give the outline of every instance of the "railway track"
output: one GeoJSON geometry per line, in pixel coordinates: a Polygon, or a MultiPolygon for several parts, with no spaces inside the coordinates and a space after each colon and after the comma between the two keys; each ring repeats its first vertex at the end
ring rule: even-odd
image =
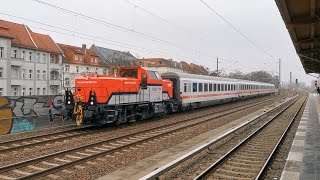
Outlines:
{"type": "MultiPolygon", "coordinates": [[[[12,140],[10,141],[0,142],[0,154],[11,152],[26,148],[30,148],[43,145],[46,144],[64,141],[64,140],[69,139],[75,138],[81,136],[81,137],[85,136],[89,136],[93,134],[96,134],[105,132],[105,128],[96,128],[88,126],[89,127],[86,127],[78,128],[60,132],[51,133],[40,135],[33,136],[19,139],[12,140]]],[[[247,107],[251,107],[256,104],[257,105],[272,101],[276,98],[271,98],[273,99],[268,99],[264,101],[257,102],[249,102],[247,107]]],[[[216,111],[199,116],[193,117],[196,118],[200,118],[217,113],[220,113],[225,111],[226,110],[222,110],[220,111],[216,111]]],[[[241,104],[233,107],[231,108],[238,108],[246,106],[246,105],[241,104]]],[[[189,118],[192,119],[194,118],[189,118]]]]}
{"type": "Polygon", "coordinates": [[[288,129],[302,108],[305,101],[297,98],[289,101],[276,108],[254,118],[243,124],[239,125],[233,129],[206,143],[192,151],[141,178],[141,180],[149,180],[154,179],[166,174],[165,179],[181,178],[182,179],[255,179],[251,175],[255,174],[259,177],[268,163],[277,147],[288,129]],[[283,114],[287,113],[289,109],[295,108],[300,101],[298,111],[296,107],[294,116],[284,121],[278,121],[276,120],[284,116],[283,114]],[[224,144],[231,144],[231,150],[226,153],[226,146],[217,146],[217,153],[206,153],[205,150],[215,151],[212,147],[221,142],[224,141],[224,144]],[[248,132],[245,138],[240,137],[241,132],[248,132]],[[233,142],[224,140],[237,136],[233,142]],[[259,137],[262,139],[255,139],[252,137],[259,137]],[[213,161],[209,156],[214,156],[213,161]],[[256,164],[260,162],[260,167],[256,164]],[[282,124],[288,122],[285,126],[282,124]],[[237,151],[241,148],[241,151],[237,151]]]}
{"type": "Polygon", "coordinates": [[[217,161],[210,166],[199,175],[194,180],[207,179],[259,179],[264,171],[273,155],[280,144],[291,125],[298,115],[302,108],[307,98],[303,97],[296,103],[289,106],[283,110],[277,115],[267,122],[262,126],[256,130],[245,139],[236,146],[217,161]],[[292,116],[289,118],[287,117],[291,115],[284,114],[289,112],[292,116]],[[292,114],[290,111],[296,112],[292,114]]]}
{"type": "Polygon", "coordinates": [[[109,139],[90,144],[84,145],[78,147],[57,152],[32,159],[5,166],[0,168],[0,178],[8,179],[12,178],[31,179],[36,178],[57,172],[76,165],[84,163],[96,158],[109,155],[110,156],[117,152],[134,150],[147,143],[151,143],[161,139],[166,139],[190,129],[194,128],[198,125],[208,122],[220,117],[263,104],[273,100],[273,99],[267,100],[247,105],[240,105],[236,108],[231,109],[218,112],[210,113],[181,121],[168,124],[152,128],[122,136],[109,139]]]}

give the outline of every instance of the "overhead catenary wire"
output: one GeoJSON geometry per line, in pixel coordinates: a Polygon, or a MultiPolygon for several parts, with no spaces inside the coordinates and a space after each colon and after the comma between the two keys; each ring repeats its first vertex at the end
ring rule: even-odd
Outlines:
{"type": "MultiPolygon", "coordinates": [[[[154,12],[153,12],[133,3],[128,0],[122,0],[122,1],[131,5],[134,6],[135,10],[137,7],[137,9],[158,19],[159,19],[169,25],[174,27],[174,28],[183,32],[186,33],[190,34],[187,29],[187,28],[184,27],[176,24],[162,17],[158,14],[154,12]]],[[[194,37],[196,37],[200,39],[200,40],[204,40],[206,39],[202,36],[198,34],[192,34],[191,38],[194,37]]],[[[225,49],[225,52],[226,50],[229,54],[233,53],[229,50],[225,49]]],[[[214,45],[214,43],[210,42],[208,42],[212,45],[214,45]]],[[[226,60],[222,58],[221,58],[219,59],[226,60]]],[[[233,62],[236,60],[232,61],[233,62]]],[[[228,61],[227,59],[226,61],[228,61]]]]}
{"type": "Polygon", "coordinates": [[[75,15],[82,18],[110,27],[121,30],[125,32],[132,33],[139,36],[153,41],[157,41],[174,47],[186,50],[187,51],[195,53],[201,53],[203,57],[204,56],[212,58],[217,58],[216,56],[210,55],[205,52],[191,48],[186,47],[183,45],[182,45],[165,40],[162,39],[148,34],[144,33],[119,25],[112,23],[93,17],[77,12],[55,5],[39,0],[31,0],[33,1],[41,4],[58,10],[69,14],[75,15]]]}
{"type": "Polygon", "coordinates": [[[275,58],[269,53],[262,48],[257,45],[254,41],[249,38],[237,28],[230,22],[220,14],[213,8],[207,3],[203,0],[200,0],[201,2],[215,14],[226,23],[233,29],[243,37],[249,42],[268,56],[273,59],[275,58]]]}

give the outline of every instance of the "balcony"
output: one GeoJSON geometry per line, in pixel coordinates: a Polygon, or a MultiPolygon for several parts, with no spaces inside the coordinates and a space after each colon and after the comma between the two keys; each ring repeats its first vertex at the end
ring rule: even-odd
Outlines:
{"type": "Polygon", "coordinates": [[[49,82],[50,86],[60,86],[61,85],[61,81],[59,80],[50,80],[49,82]]]}
{"type": "Polygon", "coordinates": [[[56,71],[60,72],[61,68],[61,65],[59,64],[54,64],[50,63],[49,68],[50,66],[50,70],[55,71],[56,71]]]}

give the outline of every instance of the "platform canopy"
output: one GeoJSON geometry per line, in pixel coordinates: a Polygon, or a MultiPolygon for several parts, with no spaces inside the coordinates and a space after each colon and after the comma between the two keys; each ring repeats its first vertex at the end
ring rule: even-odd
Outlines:
{"type": "Polygon", "coordinates": [[[306,73],[320,73],[320,0],[275,0],[292,40],[295,47],[297,53],[300,58],[302,64],[306,73]]]}

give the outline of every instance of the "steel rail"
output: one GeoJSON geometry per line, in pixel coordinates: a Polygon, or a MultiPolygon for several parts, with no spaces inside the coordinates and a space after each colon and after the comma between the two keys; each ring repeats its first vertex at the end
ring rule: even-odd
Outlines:
{"type": "MultiPolygon", "coordinates": [[[[3,149],[0,149],[0,153],[4,153],[19,149],[30,147],[46,143],[54,142],[63,140],[68,139],[74,137],[82,136],[84,135],[88,135],[92,133],[97,133],[104,132],[104,130],[99,130],[101,131],[93,131],[80,133],[78,134],[68,135],[64,137],[49,139],[50,140],[46,140],[24,144],[3,149]]],[[[67,131],[58,132],[54,133],[50,133],[43,136],[39,135],[26,138],[18,139],[16,140],[8,141],[1,143],[0,145],[2,144],[2,146],[6,144],[17,143],[15,142],[30,140],[30,141],[35,138],[44,138],[49,136],[58,135],[64,133],[71,133],[74,131],[75,131],[87,128],[93,126],[89,126],[87,127],[74,129],[67,131]]],[[[220,113],[229,110],[223,110],[216,112],[206,113],[206,114],[191,118],[189,118],[181,122],[192,120],[196,118],[200,118],[211,115],[216,113],[220,113]]],[[[271,101],[274,99],[270,99],[260,102],[252,103],[254,104],[249,104],[249,107],[252,107],[254,105],[258,105],[267,102],[271,101]]],[[[242,107],[242,109],[244,105],[239,105],[237,106],[233,107],[235,108],[242,107]]],[[[167,125],[174,124],[175,123],[171,123],[167,125]]]]}
{"type": "MultiPolygon", "coordinates": [[[[0,142],[0,146],[2,146],[8,144],[15,143],[21,141],[26,141],[31,140],[37,138],[43,138],[49,136],[55,135],[63,133],[66,133],[79,130],[86,128],[88,128],[92,127],[91,125],[87,125],[87,126],[80,127],[76,127],[76,128],[64,131],[50,133],[39,135],[31,136],[23,138],[16,139],[7,141],[4,141],[0,142]]],[[[237,108],[242,106],[244,105],[239,105],[232,108],[237,108]]],[[[276,98],[271,98],[273,99],[269,99],[265,100],[266,102],[274,99],[276,98]]],[[[250,102],[253,103],[257,103],[255,102],[250,102]]],[[[209,113],[207,114],[211,114],[213,113],[209,113]]],[[[221,110],[220,112],[222,112],[221,110]]],[[[206,113],[205,115],[207,115],[206,113]]],[[[200,115],[199,117],[201,117],[200,115]]],[[[1,149],[0,151],[1,153],[1,149]]],[[[219,114],[219,111],[218,112],[219,114]]]]}
{"type": "MultiPolygon", "coordinates": [[[[157,127],[150,128],[143,131],[133,133],[123,136],[113,138],[93,143],[62,151],[57,152],[39,157],[32,159],[12,164],[6,166],[0,167],[0,173],[3,173],[11,170],[16,169],[27,166],[28,165],[37,163],[37,162],[57,156],[59,156],[91,147],[97,146],[128,138],[146,133],[165,128],[180,124],[186,123],[187,120],[182,121],[169,124],[157,127]]],[[[190,124],[186,126],[178,128],[156,136],[156,137],[151,137],[151,140],[159,136],[163,136],[166,134],[171,133],[176,131],[180,131],[208,121],[224,116],[228,114],[232,114],[233,112],[237,112],[240,110],[242,110],[252,106],[256,106],[257,104],[261,104],[261,102],[253,104],[251,104],[247,106],[239,108],[239,109],[230,111],[208,119],[202,121],[198,121],[192,124],[190,124]]],[[[108,152],[104,152],[104,154],[106,154],[111,153],[117,149],[108,152]]],[[[188,120],[192,120],[200,118],[198,117],[194,118],[189,118],[188,120]]],[[[54,171],[59,168],[57,166],[56,168],[51,170],[53,170],[54,171]]],[[[82,161],[80,160],[78,161],[73,161],[74,163],[82,161]]],[[[93,157],[89,157],[86,158],[92,159],[93,157]]],[[[147,140],[142,140],[145,141],[149,141],[147,140]]],[[[268,102],[269,100],[265,101],[268,102]]],[[[134,145],[129,145],[132,146],[134,145]]]]}
{"type": "Polygon", "coordinates": [[[306,101],[308,98],[307,96],[304,101],[301,106],[300,106],[298,111],[296,112],[294,116],[291,120],[289,124],[283,133],[276,145],[269,156],[265,163],[258,174],[255,179],[258,180],[265,171],[265,170],[267,166],[270,162],[271,158],[273,157],[275,152],[278,148],[281,142],[283,141],[284,137],[287,133],[291,127],[294,121],[297,117],[301,111],[303,107],[304,106],[306,101]]]}
{"type": "MultiPolygon", "coordinates": [[[[274,116],[260,127],[257,129],[243,140],[232,149],[223,156],[200,174],[195,178],[194,179],[194,180],[198,180],[203,179],[211,172],[217,168],[222,163],[228,158],[235,152],[240,148],[241,148],[243,144],[244,144],[254,137],[256,135],[263,129],[268,125],[275,119],[283,113],[295,103],[295,102],[300,99],[297,99],[289,105],[274,116]]],[[[303,102],[302,106],[304,104],[303,102]]],[[[299,110],[300,112],[300,107],[299,110]]]]}
{"type": "MultiPolygon", "coordinates": [[[[167,172],[186,161],[187,160],[198,154],[209,147],[223,139],[229,135],[232,134],[243,127],[244,127],[249,124],[260,118],[276,109],[277,109],[290,101],[298,97],[296,96],[295,96],[291,98],[271,109],[270,109],[263,113],[252,118],[229,131],[202,145],[188,153],[165,165],[148,174],[141,178],[139,179],[142,180],[152,180],[157,178],[163,174],[167,172]]],[[[293,103],[296,101],[292,102],[293,103]]]]}

